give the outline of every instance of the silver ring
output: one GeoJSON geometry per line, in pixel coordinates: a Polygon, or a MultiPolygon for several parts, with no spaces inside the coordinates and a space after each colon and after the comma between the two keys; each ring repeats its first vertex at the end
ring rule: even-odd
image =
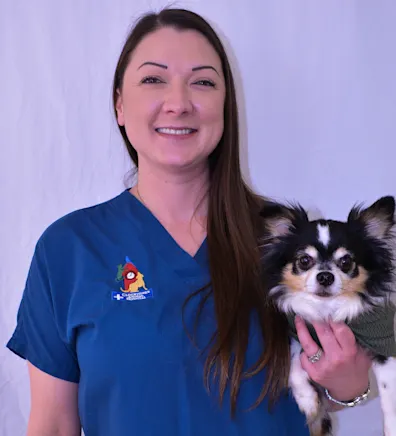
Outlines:
{"type": "Polygon", "coordinates": [[[311,363],[315,363],[319,361],[323,353],[323,351],[320,347],[317,352],[313,355],[312,356],[308,356],[308,359],[311,363]]]}

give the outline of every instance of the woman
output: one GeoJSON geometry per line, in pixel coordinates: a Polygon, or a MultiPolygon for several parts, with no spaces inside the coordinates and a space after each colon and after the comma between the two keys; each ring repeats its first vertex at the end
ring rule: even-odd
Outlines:
{"type": "MultiPolygon", "coordinates": [[[[209,24],[193,12],[171,9],[143,17],[129,35],[116,68],[113,91],[115,114],[129,153],[137,168],[137,184],[108,202],[70,214],[51,225],[38,241],[18,315],[18,326],[7,347],[29,361],[32,399],[28,435],[78,435],[83,427],[86,436],[160,435],[253,435],[257,434],[307,436],[304,418],[287,392],[289,353],[287,323],[267,301],[261,281],[257,242],[262,230],[258,212],[262,202],[243,182],[239,164],[238,119],[233,77],[223,47],[209,24]]],[[[347,326],[316,325],[317,331],[324,347],[324,355],[315,365],[306,357],[316,354],[317,347],[308,334],[304,323],[296,326],[305,352],[302,357],[305,369],[337,399],[349,399],[363,392],[368,384],[368,360],[356,346],[347,326]]]]}

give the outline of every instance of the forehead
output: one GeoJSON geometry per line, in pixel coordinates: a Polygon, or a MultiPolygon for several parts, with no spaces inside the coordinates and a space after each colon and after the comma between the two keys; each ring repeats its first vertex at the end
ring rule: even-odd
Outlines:
{"type": "Polygon", "coordinates": [[[320,220],[308,223],[295,234],[295,241],[297,245],[301,247],[309,245],[316,248],[321,253],[332,253],[340,247],[350,247],[353,242],[347,224],[341,222],[320,220]]]}
{"type": "Polygon", "coordinates": [[[164,27],[153,32],[144,37],[142,41],[137,46],[133,52],[130,59],[130,64],[140,65],[147,61],[154,61],[165,64],[170,68],[180,65],[191,67],[206,64],[213,65],[220,73],[221,67],[221,60],[217,53],[206,37],[197,31],[193,30],[181,30],[170,27],[164,27]]]}

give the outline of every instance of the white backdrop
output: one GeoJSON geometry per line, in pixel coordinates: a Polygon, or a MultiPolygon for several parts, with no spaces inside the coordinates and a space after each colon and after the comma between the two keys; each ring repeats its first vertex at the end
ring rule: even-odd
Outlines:
{"type": "MultiPolygon", "coordinates": [[[[357,201],[369,202],[384,194],[396,194],[395,158],[396,122],[396,3],[392,0],[334,0],[330,2],[285,0],[193,0],[174,4],[195,10],[208,18],[220,33],[230,53],[236,77],[241,108],[244,172],[257,190],[280,199],[295,199],[329,217],[343,219],[351,205],[357,201]]],[[[1,212],[0,241],[0,342],[4,345],[14,329],[16,313],[35,242],[47,225],[69,211],[108,199],[124,189],[124,178],[130,166],[112,116],[110,92],[112,75],[118,55],[130,24],[142,13],[165,5],[165,1],[123,0],[57,0],[0,0],[0,123],[1,143],[0,170],[1,212]]],[[[1,346],[0,351],[0,436],[24,435],[29,411],[29,387],[25,363],[1,346]]],[[[365,436],[381,436],[381,419],[379,403],[377,398],[364,406],[339,413],[339,436],[358,434],[365,436]]]]}

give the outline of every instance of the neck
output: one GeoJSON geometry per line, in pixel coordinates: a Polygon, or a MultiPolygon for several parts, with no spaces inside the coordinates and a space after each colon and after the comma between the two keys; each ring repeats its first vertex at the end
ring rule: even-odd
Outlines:
{"type": "Polygon", "coordinates": [[[137,197],[161,222],[172,224],[192,222],[193,217],[202,224],[206,224],[207,206],[207,192],[209,181],[209,174],[207,168],[202,168],[183,174],[179,173],[175,174],[160,174],[146,171],[139,166],[137,184],[131,189],[131,193],[137,197]]]}

